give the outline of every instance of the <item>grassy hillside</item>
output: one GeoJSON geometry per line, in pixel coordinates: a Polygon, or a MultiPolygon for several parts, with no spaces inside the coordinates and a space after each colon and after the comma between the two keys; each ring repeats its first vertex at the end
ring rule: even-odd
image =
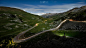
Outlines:
{"type": "Polygon", "coordinates": [[[56,20],[56,21],[60,19],[62,20],[67,19],[68,19],[81,20],[81,21],[86,20],[85,17],[86,19],[86,6],[81,6],[83,7],[77,7],[65,12],[61,13],[58,14],[50,17],[51,18],[54,20],[56,20]]]}
{"type": "MultiPolygon", "coordinates": [[[[51,28],[55,27],[62,21],[67,18],[71,18],[75,19],[74,18],[70,16],[74,16],[70,14],[71,12],[71,11],[69,12],[61,13],[57,15],[53,16],[50,17],[52,18],[43,18],[37,15],[34,15],[30,13],[28,13],[22,10],[14,8],[6,7],[0,7],[0,48],[65,48],[69,47],[74,48],[74,47],[76,48],[81,47],[81,48],[85,47],[84,48],[86,47],[85,44],[86,46],[85,42],[86,43],[84,38],[86,38],[85,34],[84,36],[83,34],[84,37],[80,38],[74,38],[76,37],[70,38],[65,38],[64,36],[64,31],[65,32],[67,31],[61,30],[62,31],[58,30],[60,31],[55,30],[57,31],[52,31],[44,33],[40,35],[25,42],[17,44],[12,42],[12,40],[15,36],[21,32],[26,30],[30,28],[31,27],[32,27],[37,23],[39,23],[39,25],[33,29],[27,32],[27,34],[26,32],[24,36],[27,37],[35,34],[41,32],[39,31],[47,30],[51,28]],[[63,37],[61,37],[62,35],[63,37]],[[59,35],[61,36],[58,36],[59,35]]],[[[68,31],[67,32],[67,33],[65,35],[70,36],[72,36],[74,34],[77,36],[81,35],[80,34],[74,33],[73,32],[75,31],[70,31],[72,30],[68,31]],[[69,34],[71,35],[68,35],[69,34]]],[[[82,13],[81,11],[80,13],[82,13]]]]}
{"type": "MultiPolygon", "coordinates": [[[[56,27],[59,22],[63,21],[63,20],[65,20],[65,19],[72,19],[76,21],[86,21],[86,6],[82,6],[82,7],[77,7],[62,13],[59,13],[59,14],[50,17],[53,20],[53,24],[55,25],[54,27],[56,27]]],[[[58,31],[55,31],[54,33],[58,34],[58,31]],[[56,32],[57,32],[57,33],[56,32]]],[[[64,32],[64,31],[61,31],[64,32]]],[[[68,31],[71,32],[71,31],[68,31]]],[[[64,26],[65,26],[65,25],[64,26]]],[[[82,25],[83,26],[83,25],[82,25]]],[[[70,30],[70,29],[69,30],[70,30]]],[[[73,31],[74,32],[74,31],[73,31]]],[[[70,33],[69,33],[70,34],[70,33]]],[[[63,34],[64,35],[64,34],[63,34]]],[[[82,35],[83,35],[83,34],[82,35]]]]}
{"type": "Polygon", "coordinates": [[[0,7],[0,45],[4,46],[4,43],[6,47],[8,43],[9,45],[10,39],[11,41],[13,37],[17,35],[17,34],[30,28],[31,27],[32,27],[37,23],[39,23],[39,26],[38,26],[29,32],[28,31],[28,35],[26,32],[26,36],[31,35],[30,33],[32,32],[34,34],[39,32],[45,30],[52,28],[51,24],[52,26],[50,19],[46,19],[41,17],[37,15],[34,15],[30,13],[28,13],[22,10],[14,8],[6,7],[0,7]]]}

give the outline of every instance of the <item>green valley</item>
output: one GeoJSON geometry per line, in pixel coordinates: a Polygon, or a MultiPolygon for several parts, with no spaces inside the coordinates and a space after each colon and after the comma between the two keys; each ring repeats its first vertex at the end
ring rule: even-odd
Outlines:
{"type": "Polygon", "coordinates": [[[74,46],[80,46],[82,48],[82,47],[86,47],[85,44],[86,46],[86,40],[85,42],[86,38],[85,40],[86,36],[86,32],[85,34],[86,31],[83,30],[85,30],[86,22],[83,22],[84,21],[86,21],[86,13],[85,15],[86,11],[86,6],[83,6],[79,8],[75,8],[70,10],[66,12],[60,13],[53,15],[48,18],[44,18],[40,16],[29,13],[26,12],[20,9],[8,7],[2,7],[4,6],[0,7],[0,48],[47,48],[45,47],[49,48],[53,48],[55,46],[57,48],[57,47],[61,47],[65,48],[63,47],[74,46]],[[66,22],[62,24],[60,28],[57,30],[49,31],[39,35],[24,42],[18,43],[13,42],[14,37],[18,35],[19,33],[23,33],[22,32],[27,30],[34,26],[36,24],[37,24],[39,25],[29,31],[27,31],[24,35],[20,36],[21,40],[23,37],[23,39],[31,36],[41,32],[47,30],[55,28],[64,20],[66,20],[67,19],[71,19],[75,21],[73,21],[67,20],[66,22]],[[74,30],[78,30],[79,31],[74,31],[74,30]],[[81,22],[77,22],[79,21],[83,21],[81,22]]]}

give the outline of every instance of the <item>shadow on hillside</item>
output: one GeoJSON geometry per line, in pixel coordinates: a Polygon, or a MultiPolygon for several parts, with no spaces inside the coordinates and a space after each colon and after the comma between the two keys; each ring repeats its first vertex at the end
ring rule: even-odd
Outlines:
{"type": "Polygon", "coordinates": [[[80,48],[78,47],[83,48],[84,47],[85,48],[86,46],[85,47],[86,43],[85,39],[86,41],[85,37],[86,39],[86,36],[85,36],[81,38],[68,38],[62,37],[55,35],[51,32],[47,32],[45,33],[40,35],[30,40],[29,40],[26,42],[18,44],[17,48],[18,47],[21,46],[23,48],[68,48],[66,47],[71,48],[77,48],[75,47],[80,48]]]}

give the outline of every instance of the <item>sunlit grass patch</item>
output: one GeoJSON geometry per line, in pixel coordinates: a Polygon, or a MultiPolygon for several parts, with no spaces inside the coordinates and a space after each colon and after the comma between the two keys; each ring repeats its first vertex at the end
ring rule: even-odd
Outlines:
{"type": "Polygon", "coordinates": [[[60,36],[64,36],[65,33],[65,36],[74,37],[78,37],[85,36],[86,35],[85,32],[74,31],[70,30],[58,30],[60,31],[56,30],[58,31],[53,31],[54,34],[60,36]]]}

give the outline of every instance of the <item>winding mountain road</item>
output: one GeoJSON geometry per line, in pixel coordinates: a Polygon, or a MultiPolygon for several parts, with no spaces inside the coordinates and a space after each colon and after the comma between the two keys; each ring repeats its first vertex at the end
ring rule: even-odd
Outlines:
{"type": "Polygon", "coordinates": [[[20,36],[24,34],[28,31],[36,27],[37,26],[39,25],[37,24],[31,28],[18,34],[17,36],[13,38],[13,42],[16,43],[18,43],[23,42],[28,40],[41,34],[46,32],[55,30],[59,29],[62,24],[68,20],[69,19],[67,19],[63,21],[55,28],[43,31],[31,36],[24,39],[19,39],[20,36]]]}
{"type": "Polygon", "coordinates": [[[66,19],[60,23],[56,28],[54,28],[40,32],[36,34],[31,36],[24,39],[19,39],[20,36],[24,34],[28,31],[36,27],[37,25],[38,27],[38,23],[34,26],[31,28],[27,30],[22,32],[15,37],[13,38],[13,42],[16,43],[18,43],[26,41],[37,36],[41,34],[49,31],[58,30],[61,26],[61,25],[67,21],[67,20],[71,21],[69,20],[71,19],[66,19]]]}

